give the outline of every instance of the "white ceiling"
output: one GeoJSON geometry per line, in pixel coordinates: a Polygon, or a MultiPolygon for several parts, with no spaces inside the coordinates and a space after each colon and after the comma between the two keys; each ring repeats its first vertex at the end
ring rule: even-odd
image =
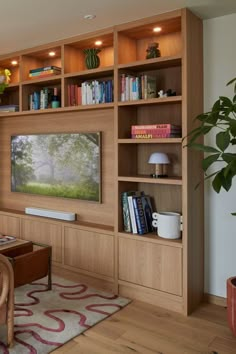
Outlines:
{"type": "Polygon", "coordinates": [[[187,7],[203,19],[211,18],[225,15],[236,12],[236,0],[84,0],[0,0],[0,55],[28,48],[85,33],[142,18],[170,11],[180,8],[187,7]],[[95,20],[85,20],[83,17],[88,14],[96,14],[95,20]]]}

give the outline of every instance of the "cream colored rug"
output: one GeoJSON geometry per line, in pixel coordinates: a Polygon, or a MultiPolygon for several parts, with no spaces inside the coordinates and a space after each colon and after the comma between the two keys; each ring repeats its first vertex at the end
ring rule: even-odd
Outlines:
{"type": "Polygon", "coordinates": [[[73,338],[107,317],[116,312],[128,304],[130,300],[111,294],[93,289],[81,283],[76,283],[56,277],[53,277],[52,291],[47,291],[47,282],[46,278],[30,284],[15,289],[15,324],[14,347],[8,350],[5,345],[5,333],[0,332],[0,353],[7,354],[46,354],[54,350],[73,338]]]}

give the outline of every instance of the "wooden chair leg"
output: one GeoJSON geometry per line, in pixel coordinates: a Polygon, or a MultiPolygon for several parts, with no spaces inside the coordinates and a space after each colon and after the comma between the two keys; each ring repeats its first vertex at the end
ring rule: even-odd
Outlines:
{"type": "Polygon", "coordinates": [[[52,261],[51,251],[50,249],[50,253],[48,261],[48,290],[51,290],[52,288],[52,279],[51,275],[52,261]]]}

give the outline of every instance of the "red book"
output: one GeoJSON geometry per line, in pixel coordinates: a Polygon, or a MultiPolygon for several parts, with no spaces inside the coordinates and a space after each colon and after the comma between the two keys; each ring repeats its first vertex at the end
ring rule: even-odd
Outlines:
{"type": "Polygon", "coordinates": [[[180,126],[167,123],[163,123],[163,124],[144,125],[132,125],[131,129],[133,130],[134,129],[160,129],[158,128],[165,129],[178,129],[182,128],[180,126]]]}
{"type": "Polygon", "coordinates": [[[82,94],[81,87],[79,86],[77,86],[77,104],[80,105],[82,104],[82,94]]]}
{"type": "Polygon", "coordinates": [[[180,137],[180,134],[170,133],[158,133],[160,134],[156,133],[156,134],[149,133],[147,134],[132,134],[131,137],[135,139],[145,139],[162,138],[176,138],[180,137]]]}

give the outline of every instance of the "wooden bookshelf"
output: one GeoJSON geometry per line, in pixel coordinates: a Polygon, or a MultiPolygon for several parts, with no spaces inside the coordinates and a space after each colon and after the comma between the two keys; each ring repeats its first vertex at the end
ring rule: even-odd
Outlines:
{"type": "Polygon", "coordinates": [[[122,295],[129,296],[187,314],[194,310],[201,300],[203,293],[203,194],[202,185],[196,192],[195,187],[201,177],[201,156],[183,147],[182,138],[131,139],[131,125],[139,125],[168,123],[181,126],[183,138],[193,128],[195,116],[203,111],[202,21],[186,9],[182,9],[140,20],[25,50],[0,56],[0,66],[12,70],[11,82],[0,99],[0,105],[19,105],[19,112],[0,112],[0,231],[13,234],[18,237],[51,244],[54,248],[54,264],[62,268],[78,272],[84,276],[99,279],[101,285],[122,295]],[[10,190],[11,167],[9,142],[11,135],[40,133],[92,131],[102,131],[102,203],[96,203],[14,193],[10,190]],[[124,232],[121,202],[122,193],[130,190],[143,191],[151,197],[155,211],[174,211],[183,214],[183,231],[180,240],[161,239],[156,232],[141,236],[124,232]],[[176,96],[121,101],[121,75],[144,75],[156,76],[157,91],[171,89],[176,92],[176,96]],[[67,88],[72,85],[82,86],[83,81],[102,81],[111,80],[113,84],[112,102],[84,105],[70,105],[67,88]],[[36,90],[41,90],[45,87],[56,88],[60,94],[60,108],[29,110],[29,95],[36,90]],[[74,212],[77,216],[77,223],[67,223],[24,215],[24,209],[28,206],[74,212]],[[150,177],[153,167],[147,161],[152,152],[165,152],[172,161],[168,167],[168,178],[156,179],[150,177]],[[84,49],[91,48],[99,38],[102,42],[99,67],[95,69],[86,69],[84,49]],[[61,67],[61,73],[47,78],[29,78],[29,70],[50,65],[61,67]],[[158,42],[161,54],[158,58],[146,59],[146,50],[150,42],[158,42]],[[163,27],[159,34],[153,32],[153,26],[163,27]],[[52,58],[47,55],[52,49],[57,54],[52,58]],[[15,67],[10,64],[13,59],[19,61],[15,67]]]}

